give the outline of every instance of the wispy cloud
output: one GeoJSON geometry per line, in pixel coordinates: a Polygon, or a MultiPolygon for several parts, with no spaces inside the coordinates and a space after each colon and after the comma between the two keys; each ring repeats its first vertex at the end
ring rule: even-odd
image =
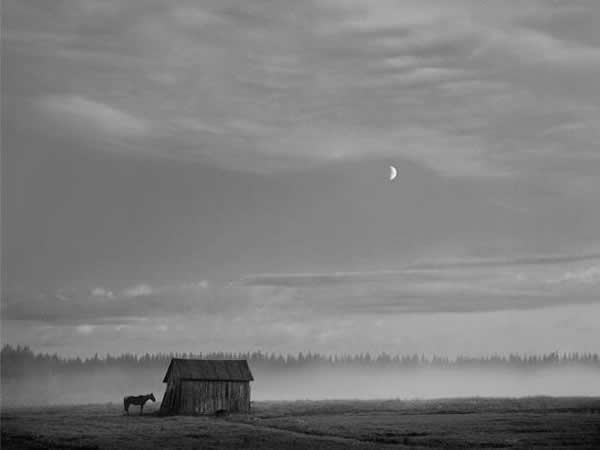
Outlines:
{"type": "Polygon", "coordinates": [[[563,256],[514,258],[509,260],[460,260],[413,264],[394,270],[362,272],[261,274],[244,277],[236,286],[265,289],[269,288],[287,291],[291,297],[288,307],[310,304],[312,308],[327,311],[398,314],[413,312],[462,312],[544,308],[561,304],[588,303],[597,301],[590,288],[599,278],[598,268],[590,263],[600,261],[600,255],[565,255],[563,256]]]}
{"type": "MultiPolygon", "coordinates": [[[[149,129],[145,121],[111,106],[76,95],[54,95],[39,100],[40,109],[48,114],[51,119],[63,122],[64,126],[70,127],[87,128],[107,136],[130,136],[137,137],[144,136],[149,129]]],[[[63,132],[69,131],[66,128],[63,132]]]]}
{"type": "Polygon", "coordinates": [[[600,117],[593,92],[600,65],[600,50],[587,34],[572,27],[567,34],[561,20],[564,16],[587,25],[599,12],[595,5],[579,2],[569,6],[545,2],[491,4],[487,2],[399,2],[339,1],[268,4],[257,2],[206,2],[194,5],[184,0],[167,4],[137,0],[124,5],[107,0],[93,3],[69,2],[44,9],[11,1],[6,6],[11,66],[34,64],[39,75],[22,77],[15,82],[11,93],[33,98],[52,114],[41,120],[63,120],[64,130],[83,129],[84,138],[92,142],[94,133],[140,141],[121,146],[118,150],[168,158],[206,161],[237,170],[265,171],[296,168],[354,158],[384,157],[407,158],[447,177],[493,177],[507,174],[532,176],[552,164],[557,171],[559,154],[569,147],[569,160],[577,166],[585,145],[594,145],[593,137],[585,132],[577,139],[556,125],[556,120],[596,123],[600,117]],[[561,137],[544,135],[543,131],[553,127],[561,137]],[[545,155],[521,149],[548,149],[545,155]]]}
{"type": "Polygon", "coordinates": [[[140,284],[126,289],[122,294],[126,297],[138,297],[147,296],[152,295],[154,291],[151,285],[145,284],[140,284]]]}
{"type": "Polygon", "coordinates": [[[287,286],[334,284],[356,281],[378,281],[406,276],[420,276],[426,279],[431,278],[431,274],[453,273],[453,270],[461,269],[512,268],[519,268],[519,266],[528,266],[553,267],[559,265],[564,266],[571,263],[579,263],[600,261],[600,254],[590,253],[592,254],[540,256],[528,256],[505,259],[466,259],[462,258],[450,259],[425,260],[412,263],[398,269],[388,270],[349,272],[317,273],[281,273],[248,275],[240,280],[240,284],[246,285],[287,286]]]}
{"type": "Polygon", "coordinates": [[[402,268],[388,270],[314,273],[278,273],[249,275],[225,285],[213,285],[204,280],[154,286],[144,283],[117,291],[96,287],[87,294],[76,291],[32,295],[15,293],[3,304],[4,316],[14,320],[39,320],[47,322],[78,322],[82,325],[109,322],[121,323],[132,319],[188,315],[232,318],[241,312],[281,317],[314,314],[326,316],[337,315],[431,313],[537,309],[560,305],[598,302],[593,290],[600,280],[599,254],[483,260],[457,260],[410,264],[402,268]]]}
{"type": "MultiPolygon", "coordinates": [[[[30,320],[51,323],[76,323],[84,326],[107,322],[121,324],[146,318],[180,314],[208,312],[214,313],[220,311],[215,296],[206,279],[195,282],[168,284],[155,287],[145,283],[139,284],[120,290],[113,290],[102,287],[97,287],[87,291],[78,289],[62,290],[58,292],[28,291],[16,290],[5,296],[2,303],[3,317],[13,320],[30,320]]],[[[222,302],[223,311],[228,309],[222,302]]]]}
{"type": "Polygon", "coordinates": [[[100,287],[97,287],[93,289],[92,288],[91,295],[95,297],[99,297],[110,298],[108,299],[114,298],[114,296],[113,292],[104,288],[100,287]]]}
{"type": "Polygon", "coordinates": [[[472,268],[483,267],[517,266],[526,265],[552,265],[579,262],[596,261],[600,260],[600,254],[594,253],[586,254],[538,256],[528,256],[505,259],[461,259],[449,260],[427,261],[415,263],[412,267],[425,269],[431,268],[472,267],[472,268]]]}
{"type": "Polygon", "coordinates": [[[571,271],[567,271],[562,275],[558,278],[550,281],[554,283],[582,283],[587,285],[591,285],[600,283],[600,265],[595,265],[587,267],[581,268],[579,270],[571,271]]]}
{"type": "Polygon", "coordinates": [[[83,325],[79,325],[76,327],[76,331],[78,334],[85,335],[89,335],[93,333],[96,327],[94,325],[84,324],[83,325]]]}

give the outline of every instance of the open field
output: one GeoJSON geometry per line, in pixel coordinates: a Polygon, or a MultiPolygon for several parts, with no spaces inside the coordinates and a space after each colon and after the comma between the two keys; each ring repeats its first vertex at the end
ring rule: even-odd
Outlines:
{"type": "Polygon", "coordinates": [[[131,416],[123,416],[122,406],[118,404],[8,409],[2,412],[2,449],[43,448],[88,448],[351,448],[393,447],[432,448],[446,447],[517,448],[553,447],[558,448],[600,448],[600,398],[556,398],[536,397],[520,399],[459,399],[416,401],[337,401],[255,402],[252,415],[232,415],[224,418],[204,417],[159,417],[153,414],[159,404],[147,405],[147,414],[140,417],[135,407],[131,416]]]}

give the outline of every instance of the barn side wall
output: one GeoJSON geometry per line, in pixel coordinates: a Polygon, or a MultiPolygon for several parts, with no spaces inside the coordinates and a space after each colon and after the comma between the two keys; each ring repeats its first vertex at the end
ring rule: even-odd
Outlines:
{"type": "Polygon", "coordinates": [[[178,405],[180,401],[179,397],[180,391],[180,384],[178,380],[171,379],[168,383],[161,403],[160,412],[162,414],[172,414],[177,413],[178,405]]]}
{"type": "Polygon", "coordinates": [[[181,414],[213,414],[219,410],[224,410],[232,412],[250,412],[250,386],[249,382],[224,381],[208,381],[182,380],[180,383],[180,394],[178,400],[178,405],[177,412],[181,414]]]}

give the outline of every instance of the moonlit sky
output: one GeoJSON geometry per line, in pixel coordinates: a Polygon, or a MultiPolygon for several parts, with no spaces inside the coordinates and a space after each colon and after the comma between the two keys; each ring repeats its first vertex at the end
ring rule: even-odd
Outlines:
{"type": "Polygon", "coordinates": [[[312,1],[4,0],[2,7],[2,343],[31,345],[35,350],[73,354],[173,351],[373,352],[480,355],[501,352],[600,351],[600,149],[600,3],[593,1],[398,1],[342,0],[312,1]],[[390,163],[399,169],[395,182],[388,181],[390,163]]]}

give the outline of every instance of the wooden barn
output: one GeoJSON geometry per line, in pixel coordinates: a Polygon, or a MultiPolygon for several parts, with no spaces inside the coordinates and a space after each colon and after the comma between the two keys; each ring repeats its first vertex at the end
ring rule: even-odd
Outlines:
{"type": "Polygon", "coordinates": [[[172,359],[163,380],[167,385],[160,409],[162,414],[182,414],[186,415],[205,414],[213,414],[218,411],[239,412],[250,412],[250,381],[254,380],[246,360],[208,360],[172,359]]]}

